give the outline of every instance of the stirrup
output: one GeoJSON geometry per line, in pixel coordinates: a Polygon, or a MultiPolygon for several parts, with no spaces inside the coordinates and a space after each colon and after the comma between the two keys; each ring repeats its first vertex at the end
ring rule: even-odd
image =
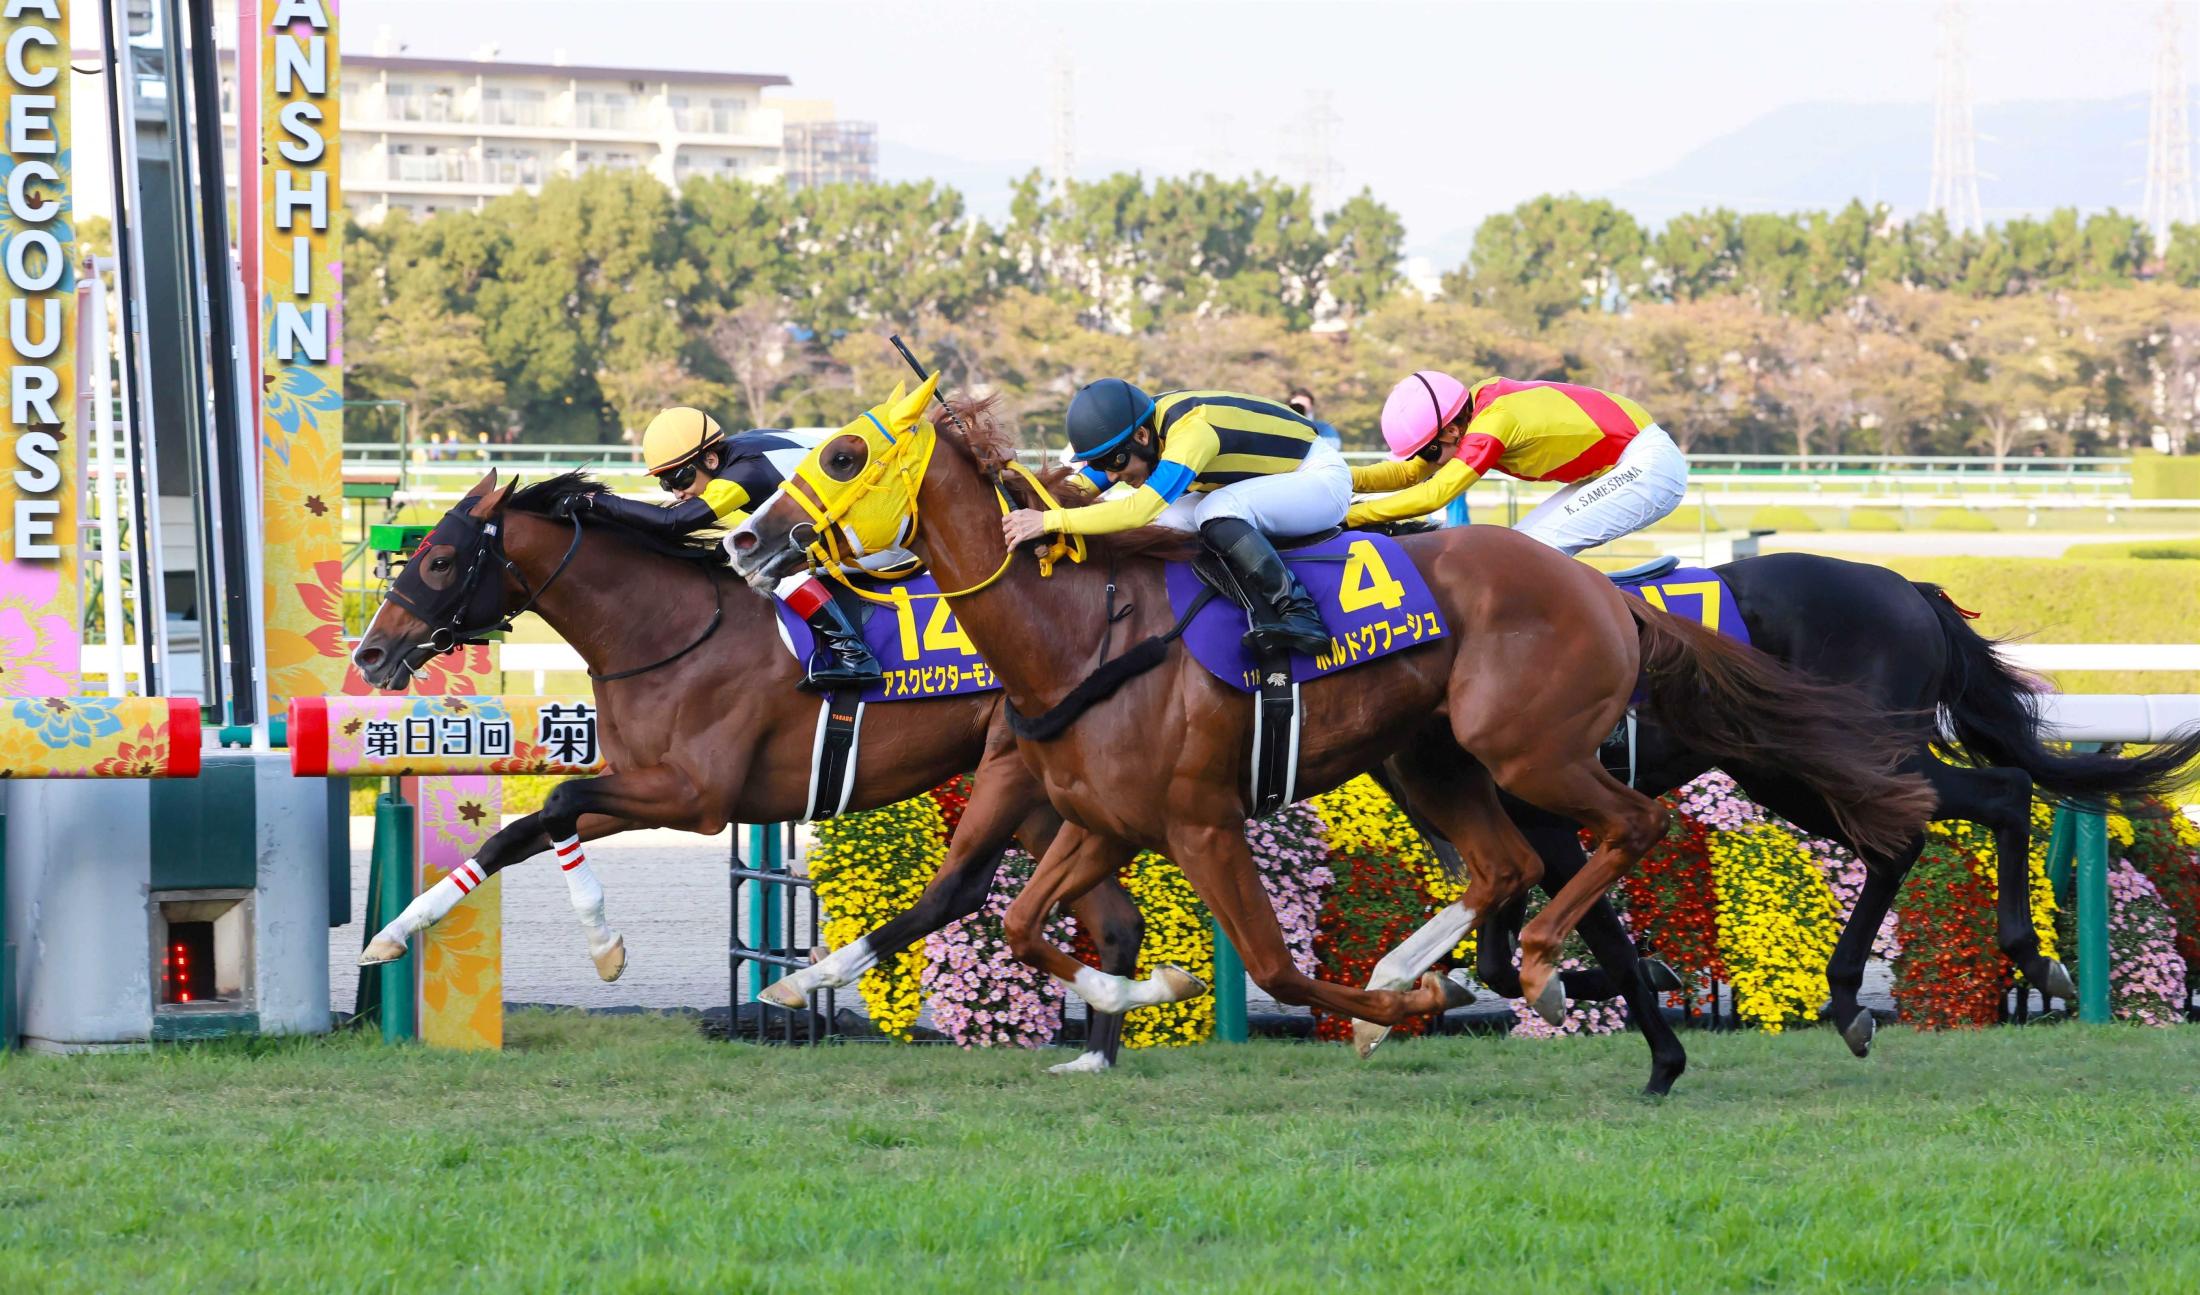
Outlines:
{"type": "Polygon", "coordinates": [[[820,646],[805,665],[805,676],[799,685],[803,690],[822,693],[838,691],[845,688],[866,688],[882,683],[884,679],[883,670],[866,648],[858,657],[824,646],[820,646]]]}

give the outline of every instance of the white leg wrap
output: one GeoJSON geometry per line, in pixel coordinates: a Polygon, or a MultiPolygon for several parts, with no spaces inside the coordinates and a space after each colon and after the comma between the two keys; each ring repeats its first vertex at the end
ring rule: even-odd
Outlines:
{"type": "Polygon", "coordinates": [[[1121,1013],[1134,1005],[1135,986],[1128,979],[1083,966],[1068,986],[1096,1010],[1109,1013],[1121,1013]]]}
{"type": "Polygon", "coordinates": [[[605,919],[605,895],[600,883],[586,863],[578,837],[552,842],[568,885],[570,902],[587,934],[592,956],[601,953],[611,945],[617,936],[605,919]]]}
{"type": "Polygon", "coordinates": [[[1103,1053],[1087,1051],[1081,1054],[1075,1059],[1048,1067],[1050,1073],[1060,1074],[1103,1073],[1110,1069],[1110,1064],[1103,1053]]]}
{"type": "Polygon", "coordinates": [[[790,977],[800,991],[806,994],[818,989],[846,987],[878,962],[868,937],[862,937],[809,967],[800,969],[790,977]]]}
{"type": "Polygon", "coordinates": [[[390,940],[408,946],[412,935],[440,921],[467,894],[482,882],[484,875],[477,861],[468,860],[412,901],[398,917],[378,934],[377,938],[390,940]]]}
{"type": "Polygon", "coordinates": [[[1087,966],[1081,968],[1069,986],[1096,1011],[1118,1014],[1135,1007],[1169,1003],[1177,1000],[1168,984],[1157,974],[1142,981],[1134,981],[1087,966]]]}
{"type": "Polygon", "coordinates": [[[1430,966],[1458,943],[1472,924],[1476,913],[1455,902],[1438,911],[1427,923],[1376,963],[1366,987],[1373,990],[1403,990],[1412,987],[1430,966]]]}

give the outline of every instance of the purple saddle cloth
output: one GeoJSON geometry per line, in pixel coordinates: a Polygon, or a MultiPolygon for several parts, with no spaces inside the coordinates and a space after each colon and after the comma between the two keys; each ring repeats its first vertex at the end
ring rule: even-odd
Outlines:
{"type": "MultiPolygon", "coordinates": [[[[871,586],[869,591],[894,600],[893,605],[869,604],[863,627],[864,640],[883,667],[884,681],[865,691],[861,699],[867,703],[941,697],[990,691],[1000,687],[997,679],[958,624],[946,599],[937,598],[938,584],[928,572],[888,585],[871,586]]],[[[811,629],[784,604],[774,599],[784,640],[799,661],[807,661],[816,644],[811,629]]]]}
{"type": "MultiPolygon", "coordinates": [[[[1437,639],[1447,633],[1439,609],[1420,572],[1395,539],[1378,533],[1349,531],[1282,555],[1312,597],[1331,636],[1330,650],[1311,656],[1294,652],[1290,656],[1292,679],[1301,683],[1437,639]]],[[[1258,664],[1242,641],[1249,624],[1244,610],[1228,597],[1210,598],[1189,623],[1182,637],[1195,659],[1217,678],[1244,693],[1258,690],[1258,664]]],[[[1205,588],[1188,563],[1170,563],[1166,578],[1172,609],[1181,618],[1205,588]]]]}

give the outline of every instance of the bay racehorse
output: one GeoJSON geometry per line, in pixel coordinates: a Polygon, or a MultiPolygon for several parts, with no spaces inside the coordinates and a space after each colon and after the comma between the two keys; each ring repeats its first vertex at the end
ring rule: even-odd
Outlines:
{"type": "MultiPolygon", "coordinates": [[[[537,813],[522,816],[493,835],[474,860],[482,877],[551,849],[553,840],[591,841],[642,826],[715,833],[730,823],[794,821],[805,813],[820,699],[796,688],[803,671],[780,639],[772,603],[731,578],[716,540],[662,541],[587,511],[580,520],[553,517],[559,499],[602,486],[573,472],[514,491],[491,473],[443,518],[402,570],[353,656],[363,676],[378,688],[401,689],[431,656],[532,609],[577,650],[591,672],[609,773],[561,782],[537,813]]],[[[772,1002],[800,1007],[806,990],[849,983],[871,963],[982,907],[1003,849],[1016,837],[1037,857],[1044,854],[1060,823],[1000,722],[1000,692],[889,702],[867,708],[851,809],[890,805],[976,768],[970,799],[941,870],[910,910],[768,991],[772,1002]]],[[[1097,889],[1077,912],[1104,965],[1126,975],[1136,967],[1142,919],[1126,893],[1114,885],[1097,889]]],[[[577,847],[562,862],[600,974],[614,980],[626,963],[623,939],[604,921],[601,889],[577,847]]],[[[1095,1016],[1087,1052],[1068,1068],[1103,1069],[1114,1059],[1121,1018],[1095,1016]]],[[[361,959],[367,965],[401,956],[405,943],[384,933],[361,959]]],[[[1156,978],[1180,986],[1191,978],[1167,967],[1156,978]]]]}
{"type": "MultiPolygon", "coordinates": [[[[1589,863],[1522,932],[1522,981],[1529,1000],[1548,1017],[1564,1011],[1554,966],[1559,944],[1588,908],[1662,835],[1667,811],[1606,773],[1596,755],[1642,680],[1649,709],[1705,749],[1790,772],[1826,798],[1855,838],[1886,849],[1912,836],[1933,807],[1932,791],[1919,777],[1892,772],[1905,752],[1857,692],[1795,676],[1767,658],[1619,593],[1598,573],[1528,538],[1494,528],[1454,528],[1401,541],[1432,589],[1450,632],[1443,638],[1305,684],[1297,786],[1302,796],[1333,786],[1396,753],[1391,771],[1414,808],[1464,852],[1471,882],[1453,912],[1461,930],[1538,879],[1542,865],[1500,807],[1499,787],[1587,827],[1596,845],[1589,863]]],[[[1132,554],[1140,535],[1117,541],[1115,562],[1059,566],[1050,578],[1003,544],[1000,516],[1012,506],[1046,506],[1024,482],[1005,474],[1014,453],[983,403],[960,402],[952,433],[921,422],[900,435],[852,427],[816,448],[776,496],[729,537],[736,570],[760,587],[821,554],[869,550],[901,537],[928,565],[1017,710],[1037,724],[1085,709],[1047,740],[1017,739],[1066,823],[1007,916],[1010,949],[1107,1011],[1143,1002],[1141,987],[1083,965],[1040,935],[1050,911],[1117,873],[1139,847],[1165,853],[1208,904],[1258,984],[1279,1000],[1385,1024],[1445,1007],[1451,983],[1428,974],[1412,990],[1364,989],[1313,979],[1294,967],[1244,841],[1253,705],[1170,644],[1172,613],[1161,562],[1132,554]],[[1130,649],[1108,654],[1118,621],[1130,649]]],[[[1650,1088],[1663,1092],[1679,1069],[1656,1064],[1650,1088]]],[[[925,409],[937,377],[906,398],[925,409]]]]}
{"type": "MultiPolygon", "coordinates": [[[[1956,602],[1935,584],[1914,583],[1882,567],[1800,552],[1738,560],[1714,569],[1730,588],[1753,645],[1812,677],[1855,685],[1904,732],[1911,751],[1902,766],[1923,776],[1939,796],[1935,819],[1975,822],[1994,836],[1997,886],[1997,944],[2030,984],[2048,997],[2074,999],[2076,986],[2062,962],[2043,956],[2030,914],[2029,854],[2033,795],[2093,808],[2121,798],[2168,795],[2183,783],[2200,754],[2200,729],[2133,757],[2053,750],[2043,738],[2036,683],[2004,661],[1956,602]]],[[[1835,839],[1861,856],[1866,879],[1829,960],[1830,1009],[1835,1025],[1857,1056],[1867,1055],[1875,1024],[1857,999],[1871,944],[1926,841],[1920,833],[1890,849],[1866,849],[1848,837],[1829,805],[1792,776],[1758,764],[1718,761],[1651,717],[1642,720],[1630,759],[1636,788],[1661,796],[1720,764],[1755,802],[1812,834],[1835,839]]],[[[1575,826],[1523,808],[1516,818],[1544,860],[1547,877],[1564,877],[1581,864],[1581,848],[1575,826]]],[[[1505,939],[1483,941],[1477,967],[1483,981],[1504,995],[1520,992],[1505,939]]],[[[1610,978],[1592,970],[1566,975],[1567,992],[1583,999],[1612,997],[1610,978]]],[[[1522,915],[1515,906],[1492,926],[1515,924],[1522,915]]]]}

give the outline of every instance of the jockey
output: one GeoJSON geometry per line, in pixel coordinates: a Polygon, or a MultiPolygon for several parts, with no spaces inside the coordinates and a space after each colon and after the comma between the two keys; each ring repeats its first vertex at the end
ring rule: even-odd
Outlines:
{"type": "Polygon", "coordinates": [[[1313,602],[1266,537],[1307,535],[1338,526],[1351,499],[1351,471],[1338,451],[1320,438],[1313,423],[1282,404],[1253,396],[1217,391],[1178,391],[1153,397],[1124,380],[1111,378],[1094,382],[1077,393],[1066,415],[1071,458],[1094,491],[1105,491],[1118,480],[1136,489],[1125,497],[1070,509],[1018,510],[1004,519],[1004,534],[1012,545],[1048,534],[1094,535],[1154,524],[1199,535],[1222,560],[1255,603],[1247,642],[1257,650],[1284,646],[1308,654],[1327,650],[1331,639],[1313,602]]]}
{"type": "MultiPolygon", "coordinates": [[[[595,512],[633,528],[669,538],[705,529],[735,527],[779,489],[786,476],[827,434],[761,429],[727,437],[713,418],[691,407],[674,407],[655,416],[644,433],[643,446],[647,470],[676,500],[662,507],[625,499],[607,491],[571,496],[559,503],[563,514],[595,512]]],[[[820,693],[881,683],[883,671],[851,618],[825,583],[807,571],[789,577],[776,587],[775,594],[807,622],[818,646],[807,664],[803,688],[820,693]]]]}
{"type": "Polygon", "coordinates": [[[1688,468],[1680,449],[1640,405],[1626,398],[1579,385],[1487,378],[1469,388],[1445,373],[1423,370],[1396,385],[1382,410],[1381,429],[1395,461],[1354,469],[1354,488],[1364,492],[1395,492],[1352,505],[1348,525],[1409,520],[1443,508],[1494,466],[1520,479],[1562,482],[1562,487],[1514,528],[1572,556],[1647,526],[1672,512],[1684,496],[1688,468]]]}

